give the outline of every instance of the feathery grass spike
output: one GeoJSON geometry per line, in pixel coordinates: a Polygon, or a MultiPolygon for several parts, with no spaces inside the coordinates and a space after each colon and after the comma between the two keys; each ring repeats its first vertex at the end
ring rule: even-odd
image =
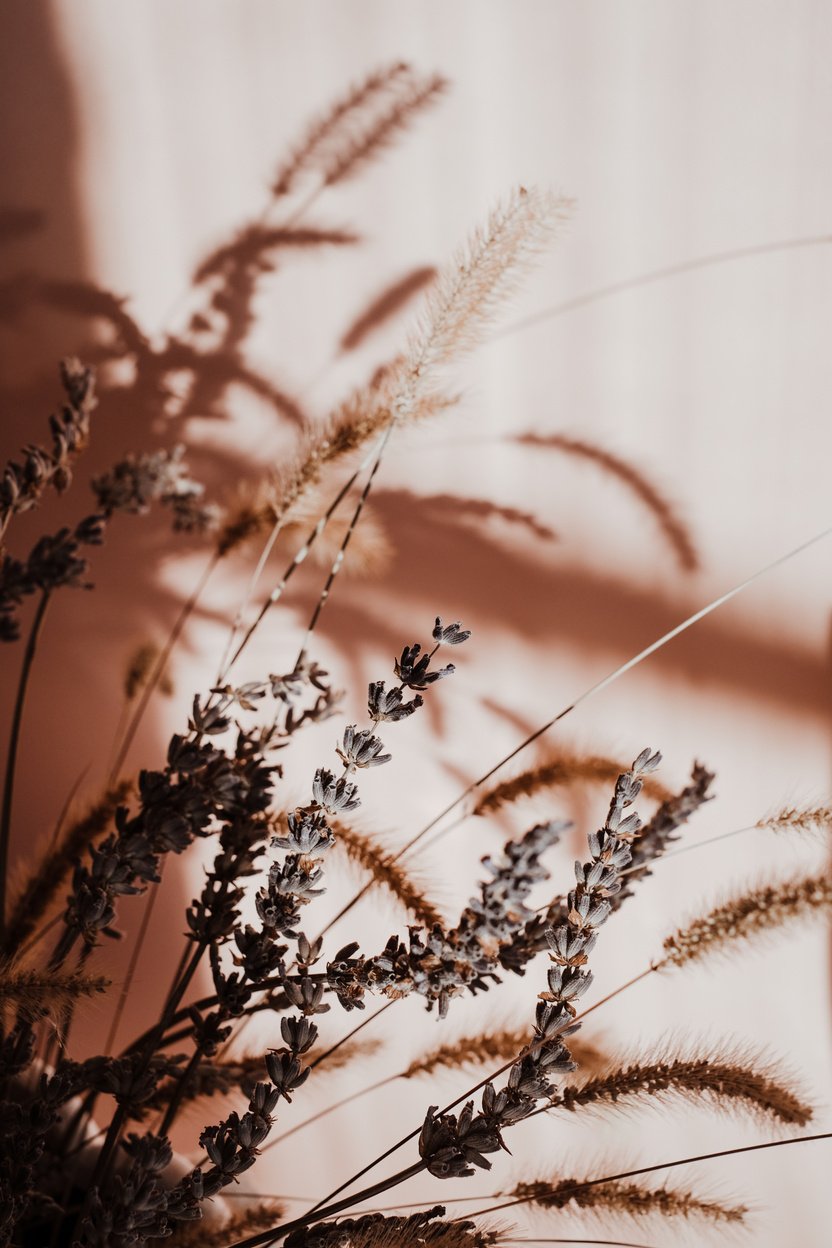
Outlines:
{"type": "Polygon", "coordinates": [[[828,914],[832,908],[832,874],[808,876],[773,884],[767,884],[730,899],[666,938],[663,945],[664,956],[653,968],[659,970],[671,966],[684,966],[712,954],[728,953],[735,944],[771,934],[790,924],[828,914]]]}

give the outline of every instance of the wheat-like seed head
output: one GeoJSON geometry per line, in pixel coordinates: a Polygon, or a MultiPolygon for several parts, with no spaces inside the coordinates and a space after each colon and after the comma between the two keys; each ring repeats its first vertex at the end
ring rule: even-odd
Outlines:
{"type": "MultiPolygon", "coordinates": [[[[533,796],[539,792],[581,781],[606,784],[615,780],[622,770],[622,764],[604,756],[583,756],[561,753],[556,757],[507,780],[497,783],[483,792],[472,811],[473,815],[492,814],[522,798],[533,796]]],[[[647,775],[642,782],[645,796],[658,801],[670,799],[671,792],[657,777],[647,775]]]]}
{"type": "Polygon", "coordinates": [[[104,993],[112,981],[101,975],[89,975],[79,971],[47,970],[32,968],[22,968],[11,961],[0,965],[0,1006],[12,1005],[27,1017],[37,1017],[42,1011],[56,1017],[62,1010],[82,997],[104,993]]]}
{"type": "Polygon", "coordinates": [[[443,921],[441,914],[403,864],[398,861],[369,835],[339,821],[330,820],[330,825],[336,837],[336,844],[359,866],[368,873],[375,884],[383,888],[399,902],[419,923],[428,928],[443,921]]]}
{"type": "Polygon", "coordinates": [[[664,942],[664,957],[654,965],[656,970],[689,964],[712,954],[728,953],[735,943],[748,941],[777,931],[788,924],[827,914],[832,908],[832,873],[819,876],[808,876],[773,884],[766,884],[729,900],[667,937],[664,942]]]}
{"type": "MultiPolygon", "coordinates": [[[[528,1045],[528,1028],[518,1029],[507,1028],[497,1031],[479,1033],[461,1037],[457,1040],[437,1046],[414,1060],[401,1075],[404,1079],[434,1074],[439,1069],[455,1070],[496,1061],[504,1061],[516,1056],[528,1045]]],[[[597,1045],[579,1036],[570,1038],[570,1056],[582,1071],[592,1071],[608,1066],[609,1059],[597,1045]]]]}
{"type": "Polygon", "coordinates": [[[563,1088],[554,1107],[574,1111],[586,1108],[599,1110],[661,1104],[669,1097],[680,1098],[695,1105],[705,1101],[710,1107],[730,1112],[745,1111],[769,1122],[773,1119],[785,1125],[804,1126],[813,1116],[812,1108],[792,1085],[793,1081],[767,1058],[710,1044],[707,1049],[679,1053],[661,1052],[631,1062],[611,1064],[606,1070],[590,1079],[563,1088]]]}
{"type": "Polygon", "coordinates": [[[421,325],[412,338],[402,368],[403,393],[399,399],[407,406],[416,391],[433,388],[438,370],[481,343],[499,308],[514,291],[533,260],[550,240],[558,226],[567,219],[573,203],[566,198],[537,188],[519,187],[494,209],[484,226],[475,232],[467,244],[441,272],[427,299],[421,325]]]}
{"type": "Polygon", "coordinates": [[[506,1194],[543,1210],[587,1212],[599,1215],[623,1215],[634,1219],[657,1215],[667,1218],[703,1218],[714,1223],[741,1224],[749,1212],[746,1205],[729,1204],[683,1189],[666,1187],[656,1188],[641,1183],[619,1181],[583,1186],[588,1180],[571,1178],[554,1181],[543,1179],[522,1182],[506,1194]]]}
{"type": "Polygon", "coordinates": [[[786,807],[774,815],[760,819],[755,826],[764,829],[768,829],[778,832],[794,831],[800,833],[814,833],[832,828],[832,804],[810,807],[786,807]]]}

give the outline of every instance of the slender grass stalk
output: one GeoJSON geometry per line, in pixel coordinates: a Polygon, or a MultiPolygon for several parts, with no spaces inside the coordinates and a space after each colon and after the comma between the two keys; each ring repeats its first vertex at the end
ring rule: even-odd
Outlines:
{"type": "Polygon", "coordinates": [[[499,330],[492,336],[495,340],[521,332],[533,326],[626,292],[699,270],[761,256],[832,244],[832,233],[788,240],[776,241],[704,255],[691,260],[649,271],[640,275],[598,288],[523,318],[499,330]]]}
{"type": "Polygon", "coordinates": [[[39,638],[50,599],[50,591],[42,591],[30,628],[23,658],[11,724],[0,818],[0,948],[4,946],[6,923],[6,903],[8,864],[15,777],[23,715],[29,680],[36,653],[39,638]]]}

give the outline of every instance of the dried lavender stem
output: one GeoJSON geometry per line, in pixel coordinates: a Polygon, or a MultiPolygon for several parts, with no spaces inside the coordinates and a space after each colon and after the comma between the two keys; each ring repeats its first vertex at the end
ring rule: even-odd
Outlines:
{"type": "Polygon", "coordinates": [[[420,1160],[412,1165],[366,1189],[354,1196],[324,1207],[320,1204],[303,1216],[297,1219],[235,1243],[228,1248],[257,1248],[261,1245],[267,1245],[311,1223],[324,1220],[352,1206],[358,1199],[369,1198],[382,1193],[408,1180],[425,1169],[426,1163],[420,1160]]]}
{"type": "Polygon", "coordinates": [[[0,948],[4,943],[5,937],[8,860],[15,775],[21,728],[27,690],[39,638],[50,598],[50,591],[44,590],[41,595],[30,629],[21,668],[12,720],[7,754],[5,778],[0,819],[0,948]]]}
{"type": "MultiPolygon", "coordinates": [[[[450,803],[436,815],[393,856],[391,861],[397,861],[406,854],[449,814],[506,765],[580,705],[606,688],[685,631],[739,594],[763,576],[832,534],[831,526],[765,565],[718,597],[712,600],[589,688],[566,707],[527,737],[485,773],[473,782],[450,803]]],[[[347,913],[368,890],[371,885],[365,885],[331,922],[330,926],[347,913]]]]}

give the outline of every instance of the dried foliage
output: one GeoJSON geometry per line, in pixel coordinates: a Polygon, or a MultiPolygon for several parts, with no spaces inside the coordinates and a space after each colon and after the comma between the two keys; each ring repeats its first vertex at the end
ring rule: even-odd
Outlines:
{"type": "MultiPolygon", "coordinates": [[[[0,1245],[72,1244],[74,1248],[128,1248],[153,1241],[244,1248],[281,1241],[289,1248],[488,1248],[506,1236],[480,1218],[447,1218],[441,1205],[410,1214],[349,1213],[422,1171],[437,1180],[468,1177],[506,1149],[505,1133],[538,1114],[687,1099],[801,1128],[812,1108],[774,1067],[712,1045],[698,1053],[643,1054],[612,1066],[598,1046],[577,1037],[602,927],[621,925],[618,911],[711,794],[712,772],[695,763],[689,783],[675,794],[654,778],[661,756],[644,748],[628,768],[600,755],[559,755],[481,793],[472,812],[485,819],[523,798],[579,781],[611,785],[610,804],[566,893],[535,909],[535,889],[549,879],[548,855],[569,825],[553,816],[482,859],[483,877],[454,922],[447,921],[395,853],[352,824],[368,771],[393,762],[386,743],[456,669],[445,657],[469,641],[469,629],[436,616],[427,637],[402,645],[390,671],[368,685],[364,723],[341,725],[335,753],[308,775],[302,803],[284,810],[297,734],[338,714],[341,694],[309,652],[317,622],[345,557],[377,567],[387,538],[367,520],[366,504],[388,440],[401,425],[440,416],[455,400],[444,388],[448,367],[479,342],[529,266],[569,213],[569,201],[533,188],[512,191],[439,276],[427,265],[392,283],[351,321],[339,347],[352,352],[423,292],[425,306],[405,348],[314,428],[294,396],[253,373],[244,357],[256,292],[286,254],[353,245],[357,232],[308,223],[305,213],[326,189],[357,174],[441,96],[445,81],[397,62],[365,77],[310,126],[277,171],[267,212],[213,249],[196,270],[187,330],[150,342],[120,297],[84,282],[34,281],[17,292],[109,326],[94,363],[132,362],[146,421],[220,415],[228,388],[243,384],[299,429],[295,453],[218,512],[186,467],[181,446],[133,452],[91,478],[95,509],[74,527],[42,536],[26,556],[0,549],[0,643],[25,637],[11,723],[0,823],[0,1245]],[[161,649],[144,642],[131,654],[119,691],[123,706],[108,788],[84,815],[61,826],[10,905],[6,862],[15,818],[14,783],[28,684],[49,602],[64,588],[87,586],[87,548],[101,543],[113,517],[166,509],[175,529],[209,552],[204,574],[161,649]],[[412,1131],[309,1210],[287,1219],[278,1201],[259,1197],[226,1221],[204,1218],[214,1197],[238,1184],[268,1146],[388,1083],[498,1065],[444,1108],[431,1104],[412,1131]],[[70,1043],[74,1012],[108,986],[94,966],[101,946],[117,937],[123,897],[145,898],[142,923],[120,1002],[128,995],[165,863],[202,842],[213,847],[184,916],[184,950],[162,1007],[123,1051],[75,1060],[70,1043]],[[419,997],[441,1020],[461,998],[493,992],[505,974],[538,975],[529,1022],[442,1039],[407,1065],[273,1137],[273,1128],[312,1080],[377,1053],[379,1041],[362,1029],[406,997],[419,997]],[[133,782],[118,780],[142,715],[214,567],[254,537],[266,541],[214,682],[197,694],[162,757],[133,782]],[[415,921],[376,950],[328,938],[355,898],[314,938],[306,934],[307,906],[317,913],[331,851],[336,844],[415,921]],[[330,567],[298,657],[281,671],[236,684],[230,673],[246,644],[313,548],[330,567]],[[169,1137],[185,1106],[215,1119],[198,1134],[199,1165],[174,1155],[169,1137]],[[295,551],[248,628],[247,609],[278,536],[295,551]],[[413,1140],[418,1156],[401,1170],[356,1191],[356,1180],[413,1140]],[[385,1004],[337,1039],[320,1035],[323,1015],[359,1012],[377,1000],[385,1004]],[[260,1012],[269,1016],[271,1044],[265,1052],[239,1047],[244,1025],[260,1012]],[[646,824],[634,810],[641,796],[660,804],[646,824]],[[359,500],[345,520],[337,511],[354,488],[359,500]],[[204,970],[212,991],[197,999],[195,985],[204,970]],[[545,985],[535,957],[548,952],[545,985]]],[[[830,908],[832,883],[827,875],[762,887],[730,901],[669,937],[653,970],[678,966],[830,908]]],[[[92,371],[72,359],[62,371],[66,402],[50,423],[51,448],[27,447],[0,481],[0,544],[14,517],[69,486],[77,455],[88,445],[95,394],[92,371]]],[[[645,1188],[626,1175],[523,1182],[508,1202],[555,1210],[741,1223],[747,1209],[686,1190],[645,1188]]],[[[653,512],[685,571],[696,566],[695,546],[675,510],[637,469],[605,451],[559,435],[539,443],[594,462],[626,485],[653,512]]],[[[476,497],[467,502],[468,519],[501,518],[549,539],[552,530],[530,513],[476,497]]],[[[830,822],[826,808],[783,811],[760,826],[801,830],[830,822]]],[[[0,220],[0,234],[33,228],[25,216],[0,220]]]]}

